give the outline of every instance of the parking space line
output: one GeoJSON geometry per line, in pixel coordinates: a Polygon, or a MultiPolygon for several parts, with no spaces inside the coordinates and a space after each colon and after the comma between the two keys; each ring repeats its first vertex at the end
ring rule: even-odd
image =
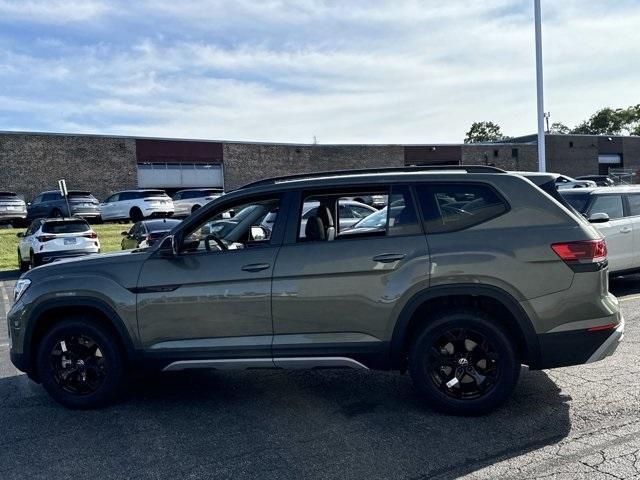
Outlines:
{"type": "Polygon", "coordinates": [[[640,299],[640,293],[639,295],[635,295],[627,297],[619,298],[619,301],[624,302],[629,301],[636,300],[640,299]]]}

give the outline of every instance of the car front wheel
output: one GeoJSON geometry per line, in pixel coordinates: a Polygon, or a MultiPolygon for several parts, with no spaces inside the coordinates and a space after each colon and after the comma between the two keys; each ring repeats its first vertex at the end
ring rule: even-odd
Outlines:
{"type": "Polygon", "coordinates": [[[54,325],[45,335],[39,345],[37,356],[38,375],[46,391],[57,401],[66,407],[84,409],[103,406],[114,400],[119,392],[124,379],[124,356],[114,335],[106,328],[88,317],[74,316],[54,325]]]}
{"type": "Polygon", "coordinates": [[[463,415],[476,415],[495,409],[509,397],[517,382],[520,370],[520,363],[514,349],[511,339],[495,320],[482,312],[461,310],[437,314],[434,318],[430,318],[413,340],[409,354],[409,368],[411,376],[417,390],[430,406],[442,412],[463,415]]]}

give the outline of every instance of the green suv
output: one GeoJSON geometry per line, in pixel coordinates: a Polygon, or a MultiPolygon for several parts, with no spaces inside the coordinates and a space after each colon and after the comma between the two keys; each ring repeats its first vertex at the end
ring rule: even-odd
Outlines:
{"type": "MultiPolygon", "coordinates": [[[[508,397],[516,384],[522,364],[538,369],[588,363],[610,356],[623,336],[624,323],[616,298],[609,293],[605,242],[595,229],[530,180],[492,167],[405,168],[323,173],[263,180],[222,196],[192,214],[152,248],[58,262],[28,271],[16,284],[15,303],[8,315],[12,362],[62,404],[76,408],[96,407],[114,399],[130,375],[151,368],[164,371],[207,368],[212,369],[346,368],[409,371],[418,392],[434,409],[459,414],[476,414],[495,408],[508,397]],[[364,196],[383,196],[387,205],[372,219],[342,228],[338,218],[340,200],[364,196]],[[318,205],[313,215],[302,219],[305,204],[318,205]]],[[[538,185],[550,181],[544,174],[532,177],[538,185]]]]}

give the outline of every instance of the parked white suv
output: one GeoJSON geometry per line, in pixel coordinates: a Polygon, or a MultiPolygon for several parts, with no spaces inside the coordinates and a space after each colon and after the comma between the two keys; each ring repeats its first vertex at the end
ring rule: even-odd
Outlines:
{"type": "Polygon", "coordinates": [[[202,188],[200,189],[191,189],[178,191],[172,197],[174,205],[174,215],[180,217],[189,215],[201,207],[224,194],[220,189],[210,189],[202,188]]]}
{"type": "Polygon", "coordinates": [[[162,190],[128,190],[116,193],[107,198],[100,206],[100,215],[102,220],[130,220],[136,222],[147,218],[156,217],[165,217],[173,215],[174,211],[174,204],[170,197],[162,190]]]}
{"type": "Polygon", "coordinates": [[[591,188],[597,186],[595,182],[591,180],[580,180],[564,175],[558,175],[555,180],[556,185],[559,190],[579,188],[591,188]]]}
{"type": "Polygon", "coordinates": [[[608,252],[609,272],[616,274],[630,273],[634,271],[640,271],[640,186],[615,186],[613,187],[603,187],[560,190],[562,196],[572,207],[585,216],[600,232],[605,238],[608,252]]]}
{"type": "Polygon", "coordinates": [[[97,234],[91,228],[86,220],[74,218],[58,219],[37,219],[32,222],[25,232],[18,233],[19,240],[18,247],[18,264],[21,271],[25,271],[29,269],[61,258],[76,257],[100,252],[100,244],[97,234]]]}

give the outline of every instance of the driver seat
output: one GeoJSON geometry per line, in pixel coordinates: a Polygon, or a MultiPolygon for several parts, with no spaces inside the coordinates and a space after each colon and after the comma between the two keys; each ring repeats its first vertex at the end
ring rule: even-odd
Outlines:
{"type": "Polygon", "coordinates": [[[323,204],[321,204],[317,209],[316,214],[309,217],[305,227],[305,239],[308,241],[333,241],[335,238],[335,228],[332,216],[329,207],[323,204]]]}

